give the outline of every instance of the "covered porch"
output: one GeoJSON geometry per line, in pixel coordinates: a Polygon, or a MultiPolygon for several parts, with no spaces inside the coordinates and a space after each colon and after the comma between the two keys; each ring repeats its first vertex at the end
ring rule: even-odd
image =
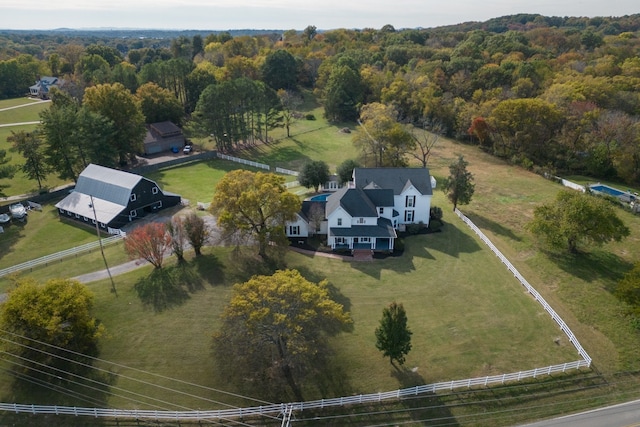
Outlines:
{"type": "Polygon", "coordinates": [[[328,243],[333,250],[364,250],[392,252],[394,248],[394,241],[397,236],[391,222],[387,219],[379,217],[377,226],[353,226],[349,228],[333,228],[329,230],[328,243]]]}

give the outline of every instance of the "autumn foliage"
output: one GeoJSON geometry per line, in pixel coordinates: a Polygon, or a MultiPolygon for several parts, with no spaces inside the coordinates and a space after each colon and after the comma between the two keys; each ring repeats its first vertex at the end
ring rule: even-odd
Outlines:
{"type": "Polygon", "coordinates": [[[128,233],[125,239],[125,250],[131,259],[143,258],[150,263],[157,269],[161,268],[166,251],[171,247],[171,237],[167,231],[165,224],[152,222],[136,228],[132,231],[128,233]]]}

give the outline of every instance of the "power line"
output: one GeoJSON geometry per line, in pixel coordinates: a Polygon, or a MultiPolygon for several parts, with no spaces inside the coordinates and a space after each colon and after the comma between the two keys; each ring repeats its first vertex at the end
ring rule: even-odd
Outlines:
{"type": "MultiPolygon", "coordinates": [[[[256,402],[262,404],[273,405],[274,403],[254,398],[247,396],[197,384],[132,367],[120,364],[99,358],[87,355],[28,337],[6,330],[0,328],[0,333],[4,333],[49,347],[92,360],[115,366],[120,368],[127,369],[155,377],[164,379],[191,386],[247,400],[256,402]]],[[[100,370],[111,373],[112,372],[71,359],[64,358],[63,356],[55,355],[39,349],[30,347],[25,344],[15,343],[15,344],[23,346],[40,352],[94,369],[100,370]]],[[[239,407],[204,398],[200,398],[209,402],[219,404],[234,408],[239,407]]],[[[160,386],[120,374],[117,374],[125,378],[130,379],[151,385],[160,387],[160,386]]],[[[13,341],[0,337],[0,339],[14,343],[13,341]]]]}

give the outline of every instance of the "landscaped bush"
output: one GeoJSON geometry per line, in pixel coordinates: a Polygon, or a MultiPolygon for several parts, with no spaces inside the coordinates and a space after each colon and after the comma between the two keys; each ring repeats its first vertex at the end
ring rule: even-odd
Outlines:
{"type": "Polygon", "coordinates": [[[417,224],[407,224],[406,227],[406,231],[408,235],[415,235],[421,232],[425,227],[424,223],[421,221],[417,224]]]}
{"type": "Polygon", "coordinates": [[[306,120],[312,120],[310,121],[316,120],[316,118],[314,114],[308,113],[310,114],[306,114],[305,117],[306,120]]]}
{"type": "Polygon", "coordinates": [[[441,228],[443,224],[442,220],[443,216],[443,209],[437,206],[433,206],[430,210],[430,216],[429,229],[435,231],[441,228]]]}

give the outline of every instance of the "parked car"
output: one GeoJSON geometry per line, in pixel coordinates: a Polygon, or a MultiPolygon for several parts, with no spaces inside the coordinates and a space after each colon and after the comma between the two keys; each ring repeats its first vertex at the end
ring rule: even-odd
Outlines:
{"type": "Polygon", "coordinates": [[[188,154],[192,152],[193,146],[191,145],[186,145],[185,147],[184,145],[183,152],[184,154],[188,154]]]}

